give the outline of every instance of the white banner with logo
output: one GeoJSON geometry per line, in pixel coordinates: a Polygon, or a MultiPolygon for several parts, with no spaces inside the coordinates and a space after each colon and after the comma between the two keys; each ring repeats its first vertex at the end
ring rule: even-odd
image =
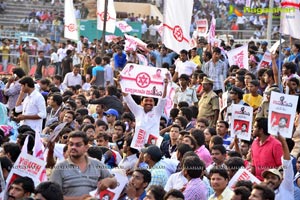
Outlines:
{"type": "Polygon", "coordinates": [[[232,65],[236,65],[242,68],[248,69],[249,68],[248,53],[248,44],[247,44],[238,48],[232,49],[233,50],[227,52],[228,60],[230,66],[232,65]]]}
{"type": "Polygon", "coordinates": [[[253,116],[253,108],[249,106],[240,105],[236,104],[232,104],[232,109],[231,128],[231,135],[237,135],[237,138],[245,140],[250,141],[251,137],[251,131],[253,116]]]}
{"type": "Polygon", "coordinates": [[[152,97],[157,98],[162,98],[164,87],[164,81],[163,81],[167,73],[167,69],[162,68],[158,68],[128,63],[121,72],[120,74],[121,78],[120,84],[123,92],[136,95],[152,97]]]}
{"type": "MultiPolygon", "coordinates": [[[[116,11],[115,9],[113,0],[108,0],[108,5],[106,24],[106,32],[114,33],[115,32],[116,22],[116,11]]],[[[97,29],[99,30],[103,30],[104,22],[104,10],[105,0],[97,0],[97,29]]]]}
{"type": "Polygon", "coordinates": [[[65,1],[64,14],[65,18],[64,33],[64,37],[73,40],[78,40],[78,30],[77,23],[75,15],[75,11],[74,7],[73,2],[72,0],[67,0],[65,1]]]}
{"type": "Polygon", "coordinates": [[[286,138],[291,138],[293,133],[293,129],[296,112],[297,105],[299,96],[293,95],[289,95],[281,93],[275,92],[271,92],[271,93],[268,116],[268,130],[270,134],[274,135],[278,135],[278,133],[282,136],[286,138]]]}
{"type": "Polygon", "coordinates": [[[285,10],[281,12],[280,25],[280,30],[282,34],[290,35],[292,37],[300,39],[300,29],[298,25],[300,24],[300,11],[299,9],[300,5],[300,1],[298,0],[282,0],[281,3],[282,9],[284,9],[285,10]]]}
{"type": "Polygon", "coordinates": [[[192,14],[193,4],[193,0],[165,0],[164,8],[163,33],[162,41],[166,46],[168,48],[179,54],[182,49],[189,50],[191,49],[190,44],[190,27],[192,14]]]}

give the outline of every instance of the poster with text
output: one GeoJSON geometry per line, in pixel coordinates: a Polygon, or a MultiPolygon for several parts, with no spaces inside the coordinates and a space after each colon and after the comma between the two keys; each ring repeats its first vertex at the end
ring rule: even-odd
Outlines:
{"type": "Polygon", "coordinates": [[[245,180],[250,181],[254,184],[260,184],[261,181],[257,178],[251,173],[246,169],[242,168],[244,169],[239,169],[236,173],[231,179],[228,184],[228,187],[233,190],[235,187],[236,182],[240,181],[241,180],[245,180]]]}
{"type": "Polygon", "coordinates": [[[195,21],[196,23],[198,36],[201,37],[201,36],[205,36],[207,35],[208,27],[208,23],[207,19],[200,19],[195,21]]]}
{"type": "Polygon", "coordinates": [[[278,133],[282,136],[286,138],[292,138],[294,120],[295,120],[296,109],[299,97],[295,95],[289,95],[281,93],[275,92],[271,92],[270,102],[268,116],[268,129],[270,134],[274,135],[278,135],[278,133]]]}
{"type": "Polygon", "coordinates": [[[130,63],[125,66],[120,75],[121,75],[121,79],[120,83],[122,91],[122,92],[136,95],[152,97],[157,98],[162,98],[164,86],[164,77],[165,79],[167,73],[167,69],[162,68],[158,68],[140,65],[130,63]]]}
{"type": "Polygon", "coordinates": [[[268,51],[266,51],[263,56],[263,57],[258,65],[259,68],[269,68],[269,67],[271,64],[271,53],[268,51]]]}
{"type": "Polygon", "coordinates": [[[231,133],[233,136],[237,135],[237,138],[245,140],[250,141],[251,137],[251,131],[253,116],[253,108],[249,106],[240,105],[236,104],[232,104],[232,109],[231,128],[231,133]]]}

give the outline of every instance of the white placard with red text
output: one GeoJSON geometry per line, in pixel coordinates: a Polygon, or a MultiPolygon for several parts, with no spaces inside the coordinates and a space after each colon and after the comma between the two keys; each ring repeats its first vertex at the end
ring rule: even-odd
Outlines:
{"type": "Polygon", "coordinates": [[[30,178],[34,181],[35,185],[37,185],[40,183],[39,178],[46,165],[46,162],[29,154],[23,152],[22,151],[17,160],[14,164],[13,168],[10,172],[8,176],[7,180],[11,180],[10,179],[14,174],[17,175],[25,177],[26,176],[30,178]]]}
{"type": "Polygon", "coordinates": [[[273,135],[278,135],[279,132],[281,136],[282,136],[286,138],[291,138],[292,136],[293,130],[293,126],[295,118],[296,111],[298,100],[299,97],[295,95],[289,95],[281,93],[275,92],[271,92],[271,93],[268,116],[268,132],[273,135]]]}
{"type": "Polygon", "coordinates": [[[269,68],[269,67],[271,63],[271,53],[268,51],[267,50],[264,54],[262,59],[259,64],[258,63],[259,68],[269,68]]]}
{"type": "Polygon", "coordinates": [[[246,169],[239,169],[236,173],[231,179],[228,184],[228,187],[233,190],[235,187],[236,182],[242,180],[246,180],[250,181],[254,184],[259,184],[262,182],[258,179],[251,173],[246,169]]]}
{"type": "Polygon", "coordinates": [[[250,141],[251,135],[251,131],[253,116],[253,108],[249,106],[240,105],[236,104],[232,104],[232,109],[231,128],[231,134],[233,135],[237,135],[237,138],[245,140],[250,141]]]}
{"type": "Polygon", "coordinates": [[[163,81],[167,73],[167,69],[162,68],[158,68],[140,65],[130,63],[125,66],[120,75],[121,75],[121,79],[120,83],[122,90],[122,92],[128,93],[136,95],[152,97],[157,98],[162,98],[164,87],[164,83],[163,81]]]}
{"type": "Polygon", "coordinates": [[[195,23],[196,23],[198,36],[205,36],[207,35],[208,27],[208,23],[207,19],[198,19],[200,20],[196,20],[195,23]]]}

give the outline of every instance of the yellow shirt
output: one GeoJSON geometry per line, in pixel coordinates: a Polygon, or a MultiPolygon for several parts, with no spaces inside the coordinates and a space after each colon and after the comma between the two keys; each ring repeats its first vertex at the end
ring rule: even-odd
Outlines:
{"type": "Polygon", "coordinates": [[[218,198],[216,195],[217,194],[212,194],[209,198],[209,200],[230,200],[232,197],[234,193],[234,192],[227,187],[226,187],[222,193],[218,198]]]}
{"type": "Polygon", "coordinates": [[[257,109],[261,104],[263,100],[263,97],[260,95],[259,95],[255,97],[253,96],[249,93],[250,94],[244,94],[243,97],[243,101],[248,104],[252,107],[254,108],[252,109],[257,109]]]}
{"type": "Polygon", "coordinates": [[[190,60],[199,66],[201,66],[200,56],[198,55],[196,56],[190,60]]]}
{"type": "Polygon", "coordinates": [[[2,54],[2,58],[7,60],[8,58],[9,60],[9,54],[8,56],[10,49],[9,51],[9,46],[2,46],[0,47],[0,51],[2,51],[3,56],[2,54]]]}

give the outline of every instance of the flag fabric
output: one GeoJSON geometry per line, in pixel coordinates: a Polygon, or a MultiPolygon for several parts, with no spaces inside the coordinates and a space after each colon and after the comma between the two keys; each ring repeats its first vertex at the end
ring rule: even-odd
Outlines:
{"type": "Polygon", "coordinates": [[[65,16],[64,34],[64,37],[69,39],[76,40],[77,42],[78,38],[78,30],[77,23],[75,15],[74,7],[73,2],[72,0],[65,0],[64,16],[65,16]]]}
{"type": "MultiPolygon", "coordinates": [[[[116,22],[116,11],[115,9],[113,0],[108,0],[107,14],[106,27],[106,32],[114,33],[115,32],[116,22]]],[[[105,0],[97,0],[97,29],[99,30],[103,30],[104,22],[104,10],[105,0]]]]}
{"type": "Polygon", "coordinates": [[[137,53],[137,57],[139,58],[139,64],[141,65],[148,66],[148,61],[146,57],[144,55],[137,53]]]}
{"type": "Polygon", "coordinates": [[[116,22],[116,27],[120,29],[122,33],[123,31],[123,33],[126,32],[131,32],[133,30],[131,26],[129,24],[128,25],[126,21],[120,21],[116,22]]]}
{"type": "Polygon", "coordinates": [[[236,65],[242,68],[248,69],[249,68],[248,55],[248,44],[247,44],[237,48],[236,48],[232,50],[227,52],[228,60],[230,66],[232,65],[236,65]]]}
{"type": "Polygon", "coordinates": [[[299,25],[300,23],[300,9],[299,11],[300,5],[300,1],[298,0],[282,0],[281,5],[282,8],[285,9],[285,12],[281,12],[280,25],[280,30],[282,34],[289,35],[292,37],[300,39],[300,28],[296,25],[299,25]]]}
{"type": "MultiPolygon", "coordinates": [[[[45,149],[43,144],[41,140],[40,133],[36,131],[35,136],[35,138],[33,150],[33,156],[40,159],[44,161],[45,160],[44,155],[44,151],[45,149]]],[[[42,182],[47,181],[46,169],[43,169],[43,170],[39,178],[40,181],[42,182]]]]}
{"type": "Polygon", "coordinates": [[[193,4],[193,0],[165,0],[164,10],[163,29],[163,34],[162,41],[166,46],[168,48],[172,50],[177,53],[184,49],[189,50],[191,49],[190,44],[190,27],[192,14],[193,4]]]}
{"type": "Polygon", "coordinates": [[[147,44],[138,38],[135,37],[130,35],[124,34],[125,38],[126,38],[125,42],[125,46],[127,45],[128,47],[133,48],[139,48],[143,50],[146,49],[147,45],[147,44]]]}
{"type": "Polygon", "coordinates": [[[211,23],[209,31],[207,41],[208,39],[208,43],[212,43],[214,41],[215,37],[216,23],[216,21],[214,17],[213,17],[211,21],[211,23]]]}

